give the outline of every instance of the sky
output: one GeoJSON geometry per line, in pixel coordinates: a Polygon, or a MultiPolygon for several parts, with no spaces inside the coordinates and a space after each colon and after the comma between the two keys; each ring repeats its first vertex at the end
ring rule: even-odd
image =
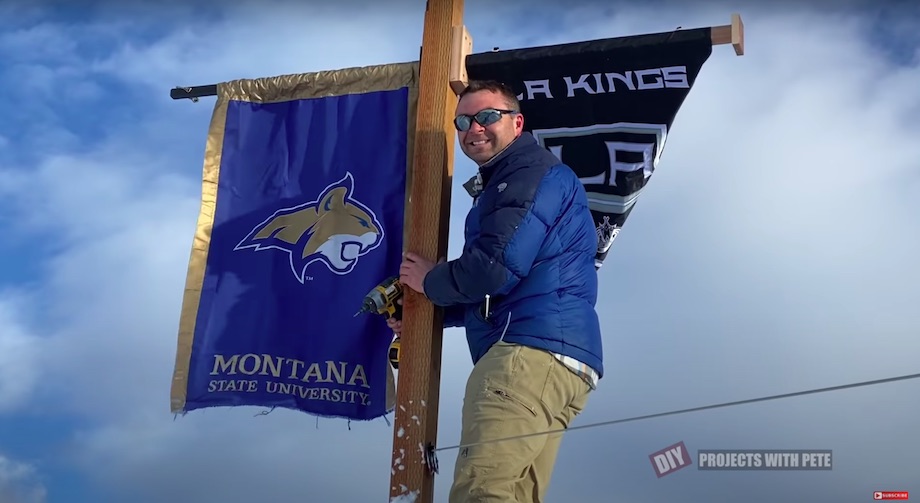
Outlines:
{"type": "MultiPolygon", "coordinates": [[[[405,2],[317,6],[302,2],[226,2],[206,6],[190,2],[81,2],[77,5],[14,0],[0,3],[0,322],[0,503],[174,503],[279,501],[387,501],[392,427],[382,419],[364,423],[315,418],[283,409],[256,418],[257,408],[214,408],[174,418],[168,401],[182,292],[201,197],[201,162],[214,99],[172,101],[170,87],[413,60],[421,42],[423,7],[405,2]]],[[[745,21],[745,56],[737,57],[729,46],[716,46],[675,121],[660,164],[599,274],[606,375],[576,425],[917,373],[920,350],[920,221],[920,12],[906,2],[782,3],[759,9],[753,2],[536,2],[467,0],[464,18],[477,52],[724,24],[738,11],[745,21]]],[[[919,381],[912,380],[572,431],[565,437],[548,495],[549,501],[615,502],[704,501],[867,501],[880,490],[920,492],[916,460],[919,381]],[[701,471],[695,465],[657,478],[648,456],[681,440],[694,455],[700,449],[831,449],[835,468],[821,472],[701,471]]],[[[462,389],[471,366],[462,331],[445,330],[438,444],[457,445],[462,389]]],[[[468,198],[460,185],[476,168],[457,151],[452,202],[450,258],[457,257],[468,198]]],[[[446,501],[456,451],[440,451],[435,501],[446,501]]]]}

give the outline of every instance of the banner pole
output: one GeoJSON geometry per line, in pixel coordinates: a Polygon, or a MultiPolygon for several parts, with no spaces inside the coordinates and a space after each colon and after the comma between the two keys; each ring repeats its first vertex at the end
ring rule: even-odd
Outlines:
{"type": "MultiPolygon", "coordinates": [[[[744,27],[740,14],[734,12],[731,17],[732,21],[727,25],[711,26],[712,34],[711,36],[713,45],[722,45],[731,44],[736,54],[740,56],[744,54],[744,27]]],[[[190,99],[195,102],[200,97],[216,96],[216,84],[207,85],[183,87],[178,86],[170,89],[170,97],[175,100],[182,99],[190,99]]],[[[450,86],[455,87],[455,82],[452,78],[450,86]]],[[[462,66],[456,69],[458,71],[463,71],[462,66]]],[[[452,76],[455,69],[451,67],[452,76]]],[[[456,30],[457,26],[451,27],[456,30]]],[[[464,29],[464,37],[466,33],[464,29]]]]}
{"type": "Polygon", "coordinates": [[[736,54],[740,56],[744,54],[744,33],[743,24],[740,14],[734,12],[731,17],[731,24],[711,27],[711,37],[713,45],[718,45],[731,44],[736,54]]]}
{"type": "MultiPolygon", "coordinates": [[[[455,134],[452,122],[457,90],[461,89],[465,65],[463,60],[451,63],[456,51],[468,46],[469,38],[463,36],[463,0],[427,0],[420,59],[416,130],[414,144],[407,242],[406,249],[433,261],[447,255],[451,188],[455,134]]],[[[426,456],[427,448],[436,445],[437,434],[443,326],[442,315],[425,297],[407,288],[403,308],[403,328],[397,386],[397,404],[394,423],[390,489],[390,502],[432,503],[433,499],[434,473],[426,456]]]]}

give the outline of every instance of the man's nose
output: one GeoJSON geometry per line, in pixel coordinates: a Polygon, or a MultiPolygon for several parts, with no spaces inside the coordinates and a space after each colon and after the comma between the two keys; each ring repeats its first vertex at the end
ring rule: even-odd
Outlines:
{"type": "Polygon", "coordinates": [[[479,133],[485,130],[486,128],[477,122],[478,121],[473,120],[469,129],[470,132],[475,132],[479,133]]]}

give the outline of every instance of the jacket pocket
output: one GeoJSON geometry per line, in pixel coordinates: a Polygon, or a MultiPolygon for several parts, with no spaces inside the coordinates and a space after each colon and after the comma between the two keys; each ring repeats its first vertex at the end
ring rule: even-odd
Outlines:
{"type": "Polygon", "coordinates": [[[535,418],[538,415],[536,409],[514,395],[509,393],[503,389],[490,387],[486,387],[487,392],[504,401],[516,404],[530,412],[535,418]]]}
{"type": "Polygon", "coordinates": [[[480,303],[471,309],[472,313],[473,320],[482,326],[489,328],[494,328],[494,324],[492,319],[487,319],[484,315],[484,304],[480,303]]]}

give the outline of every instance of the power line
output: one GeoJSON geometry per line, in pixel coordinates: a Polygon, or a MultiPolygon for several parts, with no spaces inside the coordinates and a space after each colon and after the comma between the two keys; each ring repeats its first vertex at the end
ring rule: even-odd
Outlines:
{"type": "Polygon", "coordinates": [[[588,424],[561,429],[519,435],[478,442],[438,448],[434,452],[474,446],[541,435],[566,432],[576,430],[623,423],[654,418],[725,407],[806,395],[887,383],[898,381],[920,378],[920,373],[836,386],[769,396],[690,408],[627,418],[588,424]]]}

